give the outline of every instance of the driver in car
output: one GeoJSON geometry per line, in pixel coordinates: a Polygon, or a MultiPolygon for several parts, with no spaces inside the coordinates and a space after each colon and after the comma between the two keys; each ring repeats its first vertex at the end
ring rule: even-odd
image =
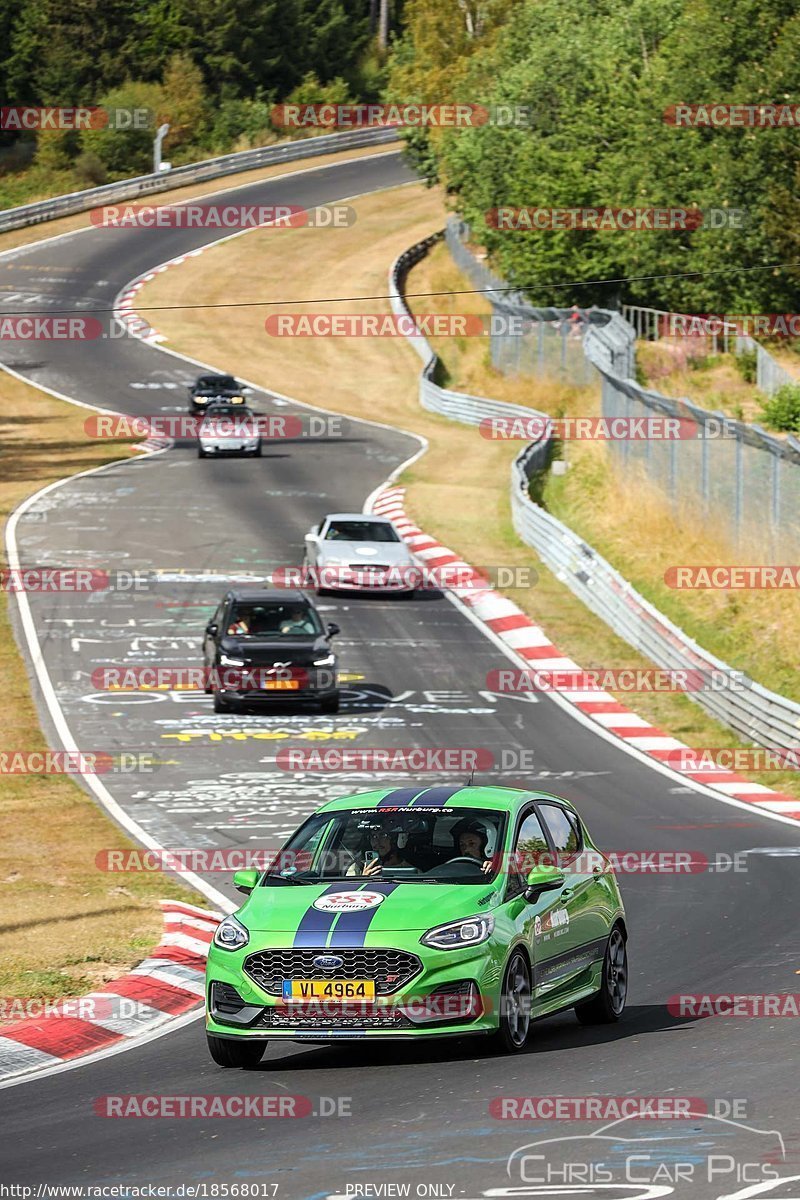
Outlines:
{"type": "Polygon", "coordinates": [[[488,853],[489,833],[482,823],[475,821],[470,821],[458,825],[454,831],[454,844],[458,851],[457,857],[474,859],[481,864],[481,871],[485,874],[491,873],[493,866],[492,860],[488,853]]]}
{"type": "Polygon", "coordinates": [[[289,611],[288,616],[280,623],[280,634],[310,634],[314,632],[313,628],[308,620],[307,610],[301,606],[294,606],[289,611]]]}

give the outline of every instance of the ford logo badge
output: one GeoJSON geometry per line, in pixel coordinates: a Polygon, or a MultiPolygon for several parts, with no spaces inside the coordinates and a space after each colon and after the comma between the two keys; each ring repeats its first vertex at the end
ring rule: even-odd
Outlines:
{"type": "Polygon", "coordinates": [[[344,966],[344,961],[341,957],[333,955],[321,955],[313,959],[313,966],[323,971],[331,971],[339,969],[344,966]]]}

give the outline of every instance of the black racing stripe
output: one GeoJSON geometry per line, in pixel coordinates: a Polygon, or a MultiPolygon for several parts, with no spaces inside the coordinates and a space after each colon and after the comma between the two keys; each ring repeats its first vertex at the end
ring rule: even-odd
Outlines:
{"type": "MultiPolygon", "coordinates": [[[[325,912],[315,908],[312,904],[300,920],[295,935],[293,946],[306,948],[315,947],[324,947],[328,936],[338,914],[334,912],[325,912]]],[[[316,899],[336,893],[355,890],[358,885],[354,883],[337,882],[330,885],[316,899]]]]}
{"type": "Polygon", "coordinates": [[[454,785],[440,785],[423,790],[413,802],[413,807],[439,807],[464,788],[464,784],[454,785]]]}
{"type": "Polygon", "coordinates": [[[554,978],[569,974],[579,966],[584,969],[590,966],[595,962],[603,960],[608,939],[602,937],[567,950],[557,955],[549,956],[545,959],[536,961],[536,975],[551,983],[554,978]]]}
{"type": "Polygon", "coordinates": [[[424,790],[419,787],[406,787],[393,790],[380,800],[376,806],[377,808],[388,807],[407,807],[412,800],[424,790]]]}
{"type": "MultiPolygon", "coordinates": [[[[364,945],[367,931],[381,905],[376,906],[358,912],[348,913],[341,913],[328,942],[328,948],[359,947],[364,945]]],[[[363,884],[360,890],[377,892],[385,896],[390,895],[398,885],[386,882],[373,884],[369,883],[363,884]]]]}

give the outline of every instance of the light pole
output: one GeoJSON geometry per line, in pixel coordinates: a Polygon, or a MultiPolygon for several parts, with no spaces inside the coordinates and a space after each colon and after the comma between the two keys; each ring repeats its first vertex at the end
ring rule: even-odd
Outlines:
{"type": "Polygon", "coordinates": [[[170,128],[170,124],[166,123],[160,126],[154,139],[153,148],[153,172],[157,174],[162,170],[162,166],[161,153],[163,140],[170,128]]]}

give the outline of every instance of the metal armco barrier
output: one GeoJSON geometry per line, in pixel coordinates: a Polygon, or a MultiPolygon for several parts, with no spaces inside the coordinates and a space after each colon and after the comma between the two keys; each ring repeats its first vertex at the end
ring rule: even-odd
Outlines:
{"type": "MultiPolygon", "coordinates": [[[[604,558],[530,498],[528,486],[533,475],[547,467],[550,455],[550,441],[545,437],[526,446],[512,463],[511,498],[513,525],[520,538],[535,550],[542,562],[592,611],[629,644],[662,669],[718,671],[721,689],[686,692],[687,696],[744,739],[769,748],[790,749],[800,744],[800,705],[757,684],[706,651],[639,594],[604,558]],[[723,677],[729,686],[721,686],[723,677]]],[[[432,379],[439,361],[432,347],[420,333],[408,338],[424,364],[419,383],[420,402],[424,408],[473,426],[486,417],[501,415],[547,419],[537,410],[440,388],[432,379]]],[[[398,315],[411,315],[402,292],[409,269],[424,257],[443,235],[438,234],[412,246],[391,265],[389,283],[392,311],[398,315]]],[[[598,353],[605,367],[627,353],[624,337],[618,341],[613,327],[598,353]]]]}
{"type": "Polygon", "coordinates": [[[391,127],[369,130],[359,130],[308,138],[226,155],[178,167],[161,173],[144,175],[22,206],[0,212],[0,233],[89,210],[99,205],[138,198],[182,186],[278,163],[288,162],[349,149],[355,149],[398,140],[398,131],[391,127]]]}

